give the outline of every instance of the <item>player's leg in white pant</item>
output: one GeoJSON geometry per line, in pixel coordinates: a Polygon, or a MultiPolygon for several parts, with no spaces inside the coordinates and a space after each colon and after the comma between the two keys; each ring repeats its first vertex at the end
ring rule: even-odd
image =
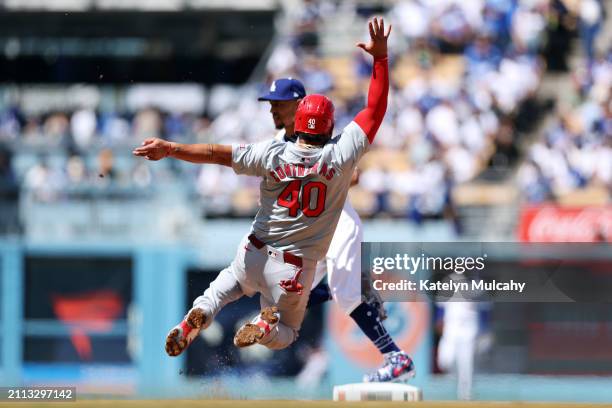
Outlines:
{"type": "Polygon", "coordinates": [[[326,267],[328,283],[334,300],[343,311],[348,315],[362,302],[361,293],[361,244],[363,237],[361,222],[358,215],[350,205],[346,204],[342,212],[326,257],[326,267]]]}
{"type": "Polygon", "coordinates": [[[241,298],[244,294],[239,283],[236,279],[230,266],[220,272],[216,279],[210,285],[205,291],[204,294],[195,299],[193,303],[193,308],[198,308],[203,310],[207,318],[205,323],[203,324],[202,329],[207,328],[220,310],[228,304],[241,298]]]}
{"type": "Polygon", "coordinates": [[[316,262],[304,259],[300,279],[303,286],[301,294],[297,292],[290,292],[282,288],[279,284],[280,280],[290,279],[296,274],[297,268],[285,264],[285,268],[277,269],[274,266],[271,271],[266,267],[265,274],[268,286],[268,290],[262,293],[261,300],[262,306],[272,303],[277,306],[280,314],[280,322],[272,332],[262,338],[259,343],[271,349],[281,349],[287,347],[296,340],[303,320],[316,268],[316,262]]]}
{"type": "Polygon", "coordinates": [[[255,248],[251,248],[249,242],[245,236],[238,247],[236,255],[230,266],[223,270],[209,286],[202,295],[195,299],[193,303],[193,308],[201,308],[206,314],[208,319],[203,328],[205,328],[209,325],[220,310],[227,304],[237,300],[244,295],[251,296],[255,294],[257,290],[256,284],[249,276],[246,270],[248,264],[250,268],[262,267],[264,261],[255,248]]]}
{"type": "Polygon", "coordinates": [[[236,276],[243,276],[245,261],[249,254],[244,239],[239,246],[234,261],[218,275],[201,296],[195,299],[192,307],[183,320],[168,333],[166,340],[166,352],[171,356],[176,356],[182,353],[192,342],[200,331],[208,327],[216,315],[225,305],[238,299],[245,294],[252,296],[254,291],[246,282],[241,284],[236,276]]]}
{"type": "Polygon", "coordinates": [[[464,336],[457,339],[458,341],[458,345],[457,350],[461,350],[457,354],[456,358],[457,364],[457,397],[461,400],[470,400],[472,396],[472,384],[474,372],[475,339],[474,336],[464,336]]]}
{"type": "Polygon", "coordinates": [[[471,398],[472,381],[474,366],[475,343],[478,331],[478,307],[475,303],[467,302],[457,302],[452,300],[441,304],[444,309],[444,329],[440,342],[438,355],[441,368],[448,370],[456,367],[458,379],[457,391],[459,399],[467,399],[471,398]]]}
{"type": "Polygon", "coordinates": [[[348,202],[344,208],[335,231],[327,256],[328,281],[334,301],[355,321],[365,335],[369,338],[382,354],[383,358],[383,366],[376,371],[365,376],[363,381],[374,382],[403,381],[413,377],[416,372],[410,355],[399,349],[382,323],[383,318],[380,313],[381,305],[376,305],[369,303],[362,298],[361,289],[361,244],[363,237],[361,222],[358,215],[348,202]]]}
{"type": "Polygon", "coordinates": [[[333,299],[346,314],[349,315],[362,303],[361,288],[361,243],[363,239],[361,220],[350,204],[346,203],[341,215],[326,257],[327,278],[333,299]]]}
{"type": "MultiPolygon", "coordinates": [[[[297,305],[291,305],[285,304],[282,310],[278,309],[280,317],[279,323],[273,327],[269,334],[263,336],[259,342],[259,344],[263,345],[270,349],[276,350],[286,348],[296,340],[297,340],[299,330],[301,326],[301,319],[298,324],[295,318],[299,318],[301,313],[302,321],[305,311],[305,307],[301,308],[297,305]],[[286,316],[289,314],[292,321],[287,321],[286,316]],[[288,312],[287,306],[291,307],[291,312],[288,312]]],[[[275,303],[269,299],[262,297],[260,299],[262,310],[273,306],[275,303]]],[[[293,294],[288,297],[295,297],[300,295],[293,294]]]]}
{"type": "Polygon", "coordinates": [[[442,336],[439,343],[437,352],[438,364],[441,369],[445,371],[451,371],[455,366],[456,346],[456,339],[452,336],[445,333],[442,336]]]}
{"type": "Polygon", "coordinates": [[[216,279],[211,283],[202,296],[200,296],[194,301],[193,306],[182,321],[169,332],[166,339],[166,352],[171,356],[176,356],[182,353],[192,342],[201,330],[206,329],[212,322],[218,311],[227,304],[236,300],[244,295],[239,284],[235,278],[230,266],[220,272],[216,279]]]}
{"type": "MultiPolygon", "coordinates": [[[[265,286],[261,291],[260,303],[263,311],[267,312],[271,306],[276,307],[280,316],[280,321],[270,326],[270,331],[255,341],[271,349],[282,349],[287,347],[296,340],[303,320],[315,272],[316,262],[309,260],[303,260],[299,282],[303,285],[301,293],[289,291],[281,287],[279,283],[284,280],[293,278],[300,268],[285,263],[269,257],[261,277],[261,286],[265,286]]],[[[244,329],[240,328],[239,333],[244,329]]]]}

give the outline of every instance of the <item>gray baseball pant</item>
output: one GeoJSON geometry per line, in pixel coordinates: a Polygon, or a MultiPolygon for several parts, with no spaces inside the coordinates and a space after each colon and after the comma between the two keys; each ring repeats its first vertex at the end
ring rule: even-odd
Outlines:
{"type": "Polygon", "coordinates": [[[301,296],[296,292],[288,292],[278,284],[283,280],[293,278],[298,271],[298,267],[284,262],[282,252],[268,246],[257,249],[248,239],[248,234],[242,240],[238,248],[235,258],[227,268],[223,269],[202,295],[194,300],[193,306],[203,309],[207,316],[213,317],[207,319],[204,328],[208,327],[218,312],[226,305],[246,295],[250,297],[259,291],[261,308],[276,305],[280,313],[280,321],[276,328],[258,342],[270,349],[282,349],[287,347],[297,339],[304,316],[316,268],[316,261],[303,259],[302,272],[299,280],[303,287],[301,296]]]}

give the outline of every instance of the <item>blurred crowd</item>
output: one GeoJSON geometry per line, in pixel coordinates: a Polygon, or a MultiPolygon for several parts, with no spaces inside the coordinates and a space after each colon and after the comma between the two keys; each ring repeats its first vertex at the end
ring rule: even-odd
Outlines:
{"type": "MultiPolygon", "coordinates": [[[[361,182],[351,193],[353,203],[362,216],[405,216],[419,222],[426,218],[453,217],[452,187],[471,180],[492,165],[506,168],[517,159],[515,124],[521,120],[523,105],[535,96],[544,68],[539,53],[546,38],[547,22],[553,12],[549,1],[428,1],[409,0],[397,2],[387,13],[387,20],[394,24],[396,37],[391,44],[392,89],[388,113],[377,137],[375,148],[361,163],[361,182]]],[[[371,61],[358,51],[344,59],[321,57],[321,48],[325,42],[326,28],[345,20],[358,21],[359,15],[372,12],[340,3],[305,1],[302,9],[292,11],[290,36],[276,46],[267,64],[269,81],[282,76],[294,76],[303,80],[309,92],[331,94],[336,106],[336,130],[341,130],[362,107],[371,71],[371,61]],[[344,17],[353,13],[354,19],[344,17]]],[[[241,122],[240,110],[230,113],[235,122],[241,122]]],[[[248,142],[253,134],[246,128],[241,137],[248,142]]],[[[228,128],[228,133],[235,135],[236,128],[228,128]]]]}
{"type": "Polygon", "coordinates": [[[149,136],[192,141],[200,129],[207,127],[208,119],[190,114],[174,115],[155,108],[144,108],[133,114],[116,112],[100,113],[91,108],[82,108],[69,111],[55,111],[42,114],[26,114],[15,105],[0,113],[0,144],[4,143],[6,157],[12,157],[12,165],[3,170],[30,193],[34,199],[43,202],[57,201],[63,198],[76,198],[91,189],[113,196],[117,191],[150,187],[152,180],[152,167],[129,156],[132,147],[149,136]]]}
{"type": "Polygon", "coordinates": [[[600,188],[612,196],[612,50],[605,56],[599,58],[576,69],[573,74],[574,100],[569,106],[561,105],[553,123],[546,129],[543,139],[532,145],[523,164],[519,170],[518,179],[525,198],[528,202],[537,203],[557,199],[574,191],[591,187],[600,188]]]}
{"type": "MultiPolygon", "coordinates": [[[[454,218],[452,187],[475,179],[486,169],[510,167],[518,158],[517,141],[521,124],[532,125],[539,112],[531,105],[546,67],[541,54],[547,43],[547,31],[567,14],[576,15],[587,63],[576,75],[581,104],[561,114],[558,124],[547,132],[546,142],[534,146],[522,171],[521,184],[530,201],[549,199],[557,189],[576,188],[595,180],[610,184],[610,169],[595,164],[594,155],[609,155],[610,115],[609,93],[610,58],[596,58],[593,44],[604,17],[600,0],[583,0],[572,8],[558,0],[401,0],[382,13],[394,26],[390,52],[392,87],[388,112],[377,136],[375,147],[361,162],[361,183],[351,191],[351,201],[363,216],[407,217],[418,222],[427,218],[454,218]]],[[[363,30],[365,18],[380,10],[350,2],[304,0],[288,13],[286,26],[268,59],[264,83],[239,86],[218,85],[209,90],[203,109],[183,109],[187,99],[167,91],[163,102],[175,100],[176,109],[153,102],[129,109],[118,103],[116,110],[90,103],[52,111],[25,111],[16,97],[14,104],[5,99],[0,115],[0,142],[11,146],[0,163],[9,161],[13,150],[12,166],[1,165],[1,178],[21,185],[39,201],[53,201],[84,189],[119,188],[131,191],[153,188],[159,180],[184,182],[205,206],[208,216],[250,216],[256,211],[258,180],[235,176],[229,168],[168,163],[152,166],[129,156],[132,147],[148,136],[180,141],[224,143],[261,141],[272,136],[275,132],[267,103],[257,102],[257,95],[274,77],[293,76],[302,79],[309,93],[327,93],[336,104],[336,132],[340,131],[363,106],[372,64],[360,51],[337,57],[323,51],[336,30],[363,30]]]]}
{"type": "Polygon", "coordinates": [[[32,147],[59,147],[68,152],[84,152],[95,146],[111,147],[131,144],[136,140],[141,140],[147,137],[164,137],[172,139],[188,138],[206,129],[209,123],[208,118],[189,112],[169,112],[156,107],[144,107],[131,111],[127,109],[120,109],[104,112],[98,110],[94,107],[80,107],[44,112],[26,112],[17,104],[7,104],[7,108],[0,112],[0,141],[23,144],[32,147]]]}

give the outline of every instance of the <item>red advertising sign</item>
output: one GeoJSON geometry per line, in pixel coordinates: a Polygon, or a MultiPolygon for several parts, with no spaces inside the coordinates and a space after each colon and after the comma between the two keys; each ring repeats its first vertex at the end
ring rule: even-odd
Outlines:
{"type": "Polygon", "coordinates": [[[518,233],[520,241],[527,242],[612,242],[612,206],[600,207],[575,207],[571,208],[551,206],[524,207],[521,212],[518,233]]]}

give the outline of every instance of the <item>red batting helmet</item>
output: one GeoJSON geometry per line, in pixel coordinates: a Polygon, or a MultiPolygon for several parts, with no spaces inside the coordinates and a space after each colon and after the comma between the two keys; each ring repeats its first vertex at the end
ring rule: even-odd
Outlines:
{"type": "Polygon", "coordinates": [[[312,94],[304,97],[300,102],[296,111],[294,127],[294,131],[304,133],[316,135],[330,135],[333,129],[334,123],[334,106],[330,99],[325,96],[317,94],[312,94]]]}

